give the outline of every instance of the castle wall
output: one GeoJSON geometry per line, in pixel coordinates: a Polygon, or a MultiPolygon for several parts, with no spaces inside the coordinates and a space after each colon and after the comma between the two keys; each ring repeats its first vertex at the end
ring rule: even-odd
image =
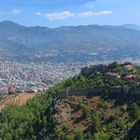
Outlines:
{"type": "Polygon", "coordinates": [[[138,94],[136,95],[140,94],[140,88],[138,88],[134,90],[132,94],[135,94],[133,95],[138,94]]]}
{"type": "Polygon", "coordinates": [[[118,86],[114,87],[110,87],[109,89],[109,93],[113,94],[117,93],[121,93],[122,91],[122,87],[121,86],[118,86]]]}
{"type": "Polygon", "coordinates": [[[106,65],[98,64],[100,65],[95,65],[88,67],[82,68],[81,71],[82,76],[83,75],[87,75],[93,72],[100,71],[107,71],[108,67],[106,65]]]}
{"type": "Polygon", "coordinates": [[[100,95],[104,94],[106,90],[109,92],[110,97],[114,97],[119,96],[123,94],[126,94],[131,93],[131,94],[140,96],[140,88],[136,89],[131,90],[133,89],[131,89],[127,86],[123,87],[125,86],[120,87],[122,86],[115,86],[113,87],[109,87],[108,89],[106,88],[91,88],[83,89],[71,90],[67,90],[58,92],[58,96],[56,97],[61,98],[67,98],[73,96],[93,96],[100,95]]]}

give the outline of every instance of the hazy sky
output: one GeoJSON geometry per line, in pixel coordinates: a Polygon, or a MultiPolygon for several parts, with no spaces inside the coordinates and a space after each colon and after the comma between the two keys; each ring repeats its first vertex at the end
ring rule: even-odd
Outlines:
{"type": "Polygon", "coordinates": [[[65,25],[75,25],[96,24],[102,24],[117,25],[130,23],[139,24],[140,26],[140,0],[0,0],[0,21],[7,20],[11,20],[18,23],[29,26],[31,25],[35,25],[53,27],[65,25]]]}

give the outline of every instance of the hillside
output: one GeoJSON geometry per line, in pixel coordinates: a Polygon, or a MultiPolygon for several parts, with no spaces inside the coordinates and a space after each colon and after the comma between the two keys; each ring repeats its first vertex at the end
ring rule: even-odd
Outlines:
{"type": "Polygon", "coordinates": [[[115,62],[108,65],[96,65],[84,68],[81,69],[81,73],[78,75],[60,83],[49,89],[46,93],[38,95],[31,100],[27,102],[24,106],[13,105],[6,108],[0,113],[0,138],[3,140],[28,139],[37,140],[139,140],[140,138],[138,133],[140,130],[139,124],[140,114],[140,67],[137,66],[130,63],[118,64],[115,62]]]}
{"type": "Polygon", "coordinates": [[[99,60],[97,61],[104,60],[116,60],[128,58],[139,59],[140,55],[140,31],[134,29],[127,26],[102,26],[98,25],[78,26],[70,26],[68,27],[64,26],[56,28],[39,27],[26,27],[15,23],[10,21],[4,21],[0,23],[0,59],[10,59],[21,61],[29,60],[32,61],[36,61],[67,62],[80,61],[85,62],[83,61],[99,60]]]}

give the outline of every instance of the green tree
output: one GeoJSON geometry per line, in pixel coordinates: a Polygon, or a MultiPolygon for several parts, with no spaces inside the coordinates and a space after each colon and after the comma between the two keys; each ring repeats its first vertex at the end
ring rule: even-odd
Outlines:
{"type": "Polygon", "coordinates": [[[135,119],[140,119],[140,109],[139,105],[138,105],[135,103],[133,103],[130,108],[130,113],[134,120],[135,119]]]}
{"type": "Polygon", "coordinates": [[[90,111],[87,107],[83,106],[83,118],[86,119],[90,116],[90,111]]]}
{"type": "Polygon", "coordinates": [[[99,131],[101,128],[101,121],[99,115],[99,114],[100,113],[96,112],[92,115],[92,119],[93,131],[95,132],[99,131]]]}
{"type": "Polygon", "coordinates": [[[81,132],[77,133],[76,134],[74,140],[84,140],[84,137],[83,133],[79,133],[81,132]]]}

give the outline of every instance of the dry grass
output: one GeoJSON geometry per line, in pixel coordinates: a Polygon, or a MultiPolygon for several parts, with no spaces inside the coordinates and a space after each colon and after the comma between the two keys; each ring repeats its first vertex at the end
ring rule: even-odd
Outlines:
{"type": "MultiPolygon", "coordinates": [[[[100,113],[101,117],[104,116],[105,118],[104,122],[105,121],[109,118],[115,116],[120,116],[124,118],[128,116],[128,113],[126,112],[121,111],[121,107],[122,108],[125,110],[127,109],[127,105],[125,104],[121,106],[114,106],[115,102],[115,100],[111,100],[103,101],[101,97],[99,96],[95,96],[90,98],[86,98],[86,96],[73,96],[73,97],[69,99],[69,101],[72,105],[73,102],[72,110],[70,110],[67,108],[65,108],[65,112],[67,112],[71,113],[71,115],[69,114],[71,116],[71,120],[70,118],[68,122],[67,120],[67,131],[66,131],[69,136],[74,137],[74,134],[78,132],[87,132],[92,131],[92,122],[91,118],[88,118],[87,120],[83,118],[83,111],[81,107],[79,107],[79,103],[81,103],[87,107],[90,111],[94,113],[97,109],[100,113]]],[[[63,108],[61,108],[60,109],[63,113],[63,108]]],[[[66,113],[65,115],[67,115],[66,113]]],[[[102,122],[103,124],[103,121],[102,122]]]]}
{"type": "Polygon", "coordinates": [[[24,105],[25,105],[28,100],[33,98],[36,94],[26,93],[21,93],[23,94],[15,95],[7,97],[0,102],[0,111],[9,105],[13,104],[24,105]]]}

